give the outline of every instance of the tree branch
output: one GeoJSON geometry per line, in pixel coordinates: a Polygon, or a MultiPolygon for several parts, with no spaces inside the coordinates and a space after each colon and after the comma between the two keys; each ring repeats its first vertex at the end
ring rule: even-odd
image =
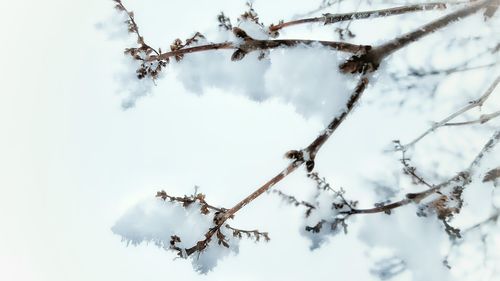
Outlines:
{"type": "Polygon", "coordinates": [[[424,37],[450,24],[473,14],[479,10],[495,4],[498,0],[484,0],[475,2],[469,6],[456,11],[420,27],[412,31],[402,35],[390,41],[371,49],[367,54],[359,56],[354,55],[345,63],[340,66],[341,70],[348,73],[361,73],[372,72],[376,70],[380,64],[382,60],[391,54],[424,37]]]}
{"type": "Polygon", "coordinates": [[[278,24],[269,26],[269,32],[275,32],[287,27],[307,23],[313,23],[318,22],[326,25],[338,22],[362,19],[384,17],[404,14],[414,12],[425,11],[437,9],[446,9],[447,7],[446,3],[440,2],[430,3],[410,5],[404,6],[385,9],[357,12],[337,14],[333,14],[327,13],[320,17],[305,18],[286,22],[282,22],[278,24]]]}
{"type": "MultiPolygon", "coordinates": [[[[186,252],[188,256],[195,252],[203,250],[210,240],[213,235],[217,233],[222,225],[230,218],[234,217],[235,213],[241,209],[274,186],[277,183],[293,172],[304,163],[308,163],[312,158],[306,159],[302,156],[297,156],[287,167],[256,190],[239,202],[233,207],[225,212],[222,212],[215,220],[215,226],[208,231],[205,235],[205,239],[200,241],[193,247],[186,249],[186,252]]],[[[340,124],[344,121],[346,117],[352,110],[367,86],[369,80],[365,77],[362,77],[355,89],[347,105],[347,109],[340,116],[333,119],[323,133],[318,136],[305,150],[301,151],[302,155],[306,154],[310,156],[312,152],[316,153],[340,124]]]]}
{"type": "Polygon", "coordinates": [[[470,181],[473,170],[480,162],[484,157],[500,140],[500,130],[495,132],[471,163],[468,168],[460,172],[455,176],[439,184],[421,192],[415,193],[407,193],[404,199],[385,205],[367,209],[352,209],[342,213],[348,216],[356,214],[369,214],[387,212],[400,207],[413,203],[417,203],[429,196],[438,192],[452,183],[457,182],[462,182],[466,183],[470,181]]]}
{"type": "Polygon", "coordinates": [[[277,40],[259,40],[252,38],[247,35],[246,40],[242,43],[228,42],[207,44],[168,52],[157,55],[151,55],[145,60],[149,62],[156,61],[167,60],[172,57],[177,57],[192,53],[200,52],[223,49],[228,49],[241,50],[245,52],[245,54],[253,51],[273,49],[283,47],[290,47],[300,45],[309,45],[318,44],[336,50],[355,54],[364,53],[370,48],[370,46],[362,45],[358,45],[342,42],[310,40],[295,39],[277,40]]]}
{"type": "MultiPolygon", "coordinates": [[[[139,38],[140,50],[146,53],[146,57],[138,59],[148,63],[156,61],[161,62],[167,61],[172,57],[179,59],[185,54],[222,49],[234,49],[232,60],[242,59],[248,52],[266,50],[283,47],[289,47],[301,44],[309,45],[318,44],[337,50],[354,54],[349,60],[340,67],[342,71],[353,73],[359,72],[363,73],[375,71],[382,60],[390,54],[451,23],[471,14],[499,0],[490,0],[478,1],[466,7],[425,25],[414,31],[398,37],[373,49],[369,46],[352,44],[340,42],[309,40],[258,40],[250,37],[242,30],[236,27],[232,29],[235,34],[242,42],[225,42],[189,47],[187,43],[166,53],[157,52],[144,43],[139,33],[132,14],[125,9],[119,0],[115,0],[121,10],[127,11],[130,19],[129,25],[139,38]],[[151,55],[154,50],[155,55],[151,55]]],[[[367,87],[369,81],[367,77],[363,75],[349,99],[346,105],[346,110],[332,120],[321,134],[313,140],[305,149],[289,151],[286,156],[292,160],[288,166],[249,195],[229,209],[216,208],[204,202],[204,197],[187,198],[169,196],[164,193],[159,193],[159,197],[187,204],[198,201],[207,208],[217,210],[214,220],[214,225],[205,235],[205,239],[199,241],[192,247],[184,250],[187,255],[204,250],[214,235],[218,236],[219,242],[225,245],[224,236],[221,232],[221,228],[228,219],[233,218],[236,213],[275,185],[303,164],[309,172],[313,171],[315,158],[321,148],[354,108],[367,87]]],[[[413,202],[417,202],[455,181],[460,181],[469,176],[471,170],[482,158],[486,152],[497,143],[500,138],[500,131],[498,131],[473,162],[467,171],[461,173],[447,181],[418,193],[408,193],[405,199],[386,205],[368,209],[356,209],[350,206],[350,211],[346,213],[344,219],[353,214],[363,214],[385,212],[413,202]]],[[[424,10],[425,5],[412,6],[358,13],[335,15],[324,15],[325,24],[337,21],[394,15],[413,11],[424,10]]],[[[487,93],[485,99],[481,98],[475,103],[482,105],[491,93],[487,93]]],[[[443,7],[436,3],[430,3],[433,8],[443,7]]],[[[496,85],[500,79],[495,80],[496,85]]]]}
{"type": "Polygon", "coordinates": [[[137,43],[141,45],[141,48],[143,48],[147,51],[150,51],[155,53],[159,56],[159,52],[145,43],[143,36],[140,34],[138,25],[135,21],[134,13],[132,11],[128,11],[127,9],[120,0],[113,0],[116,4],[115,3],[115,7],[118,11],[122,11],[125,12],[128,18],[129,19],[125,22],[128,24],[128,31],[135,34],[137,38],[137,43]]]}
{"type": "Polygon", "coordinates": [[[479,117],[480,118],[475,120],[469,121],[461,122],[447,123],[446,123],[442,126],[459,126],[464,125],[479,124],[483,124],[499,116],[500,116],[500,110],[489,114],[484,114],[479,117]]]}
{"type": "MultiPolygon", "coordinates": [[[[481,107],[493,92],[500,81],[500,76],[498,76],[482,96],[476,100],[472,101],[466,106],[452,114],[440,121],[436,123],[426,131],[412,141],[406,144],[396,148],[396,150],[407,150],[408,148],[413,146],[427,135],[432,132],[433,132],[438,128],[446,125],[450,121],[462,114],[476,107],[481,107]]],[[[489,120],[488,118],[485,122],[489,120]]],[[[492,113],[495,114],[497,113],[492,113]]]]}

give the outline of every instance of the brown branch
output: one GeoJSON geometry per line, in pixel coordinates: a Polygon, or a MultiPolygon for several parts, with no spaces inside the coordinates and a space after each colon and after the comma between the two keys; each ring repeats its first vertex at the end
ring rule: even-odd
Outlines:
{"type": "Polygon", "coordinates": [[[248,196],[239,202],[233,207],[226,212],[220,219],[220,223],[224,222],[231,217],[242,208],[267,191],[284,178],[288,175],[293,172],[305,162],[302,160],[296,160],[291,163],[281,172],[268,181],[263,185],[248,196]]]}
{"type": "Polygon", "coordinates": [[[353,209],[347,212],[347,215],[362,214],[363,214],[386,213],[392,210],[408,204],[414,201],[406,198],[399,201],[395,202],[385,205],[367,209],[353,209]]]}
{"type": "Polygon", "coordinates": [[[128,23],[128,32],[136,34],[137,38],[137,42],[144,48],[153,52],[157,55],[159,55],[159,52],[145,43],[144,38],[139,32],[139,28],[135,20],[134,13],[131,11],[127,10],[127,9],[120,0],[113,0],[116,4],[115,3],[115,7],[117,10],[125,12],[128,18],[129,18],[126,23],[128,23]]]}
{"type": "Polygon", "coordinates": [[[362,94],[366,88],[368,81],[367,77],[363,77],[358,84],[347,105],[347,109],[339,116],[333,119],[327,127],[325,131],[314,140],[305,150],[309,155],[309,159],[301,158],[296,159],[291,163],[281,172],[267,182],[261,187],[241,201],[232,208],[230,209],[224,214],[223,221],[234,215],[239,210],[276,184],[289,174],[296,170],[301,165],[307,161],[313,160],[317,152],[326,141],[344,120],[354,107],[362,94]]]}
{"type": "Polygon", "coordinates": [[[440,18],[422,26],[412,31],[402,35],[390,41],[371,49],[367,54],[360,56],[353,56],[345,63],[340,66],[342,71],[348,73],[361,73],[372,72],[376,70],[383,59],[395,52],[424,37],[461,19],[471,15],[478,11],[491,5],[494,5],[497,0],[484,0],[474,2],[468,6],[440,18]]]}
{"type": "Polygon", "coordinates": [[[494,2],[499,0],[486,0],[484,1],[479,1],[469,6],[452,13],[441,18],[437,20],[427,24],[413,31],[403,35],[376,48],[372,51],[372,55],[379,56],[382,58],[387,56],[411,43],[416,41],[427,35],[432,33],[448,25],[453,22],[457,21],[462,18],[466,17],[473,14],[479,10],[486,7],[494,2]]]}
{"type": "Polygon", "coordinates": [[[493,181],[494,182],[498,179],[500,178],[500,165],[499,167],[492,169],[485,174],[482,181],[485,182],[493,181]]]}
{"type": "Polygon", "coordinates": [[[347,116],[352,110],[359,100],[362,94],[366,88],[368,84],[368,79],[365,77],[363,77],[358,84],[354,92],[351,96],[346,106],[346,110],[337,117],[330,122],[327,127],[306,149],[309,154],[309,158],[314,161],[316,155],[319,150],[343,121],[345,120],[347,116]]]}
{"type": "MultiPolygon", "coordinates": [[[[212,236],[217,233],[222,225],[230,218],[234,217],[234,214],[258,197],[267,191],[303,164],[310,160],[303,157],[299,157],[294,159],[286,168],[238,203],[233,207],[225,212],[222,212],[215,220],[216,225],[205,234],[205,239],[198,242],[195,246],[185,249],[188,256],[195,252],[203,250],[207,246],[210,241],[212,236]]],[[[333,119],[323,133],[318,136],[303,152],[309,155],[314,155],[340,124],[344,121],[346,117],[352,110],[367,86],[369,80],[365,77],[362,77],[355,89],[347,105],[347,109],[340,116],[333,119]]]]}
{"type": "Polygon", "coordinates": [[[217,212],[223,212],[227,210],[224,208],[220,208],[213,206],[209,204],[205,201],[205,195],[201,193],[195,194],[195,195],[180,197],[172,196],[168,194],[163,190],[162,191],[158,191],[156,197],[162,198],[164,201],[168,200],[172,202],[177,202],[181,204],[185,207],[189,206],[191,204],[196,202],[197,201],[200,203],[201,207],[201,211],[203,214],[207,214],[209,209],[213,210],[217,212]]]}
{"type": "MultiPolygon", "coordinates": [[[[331,135],[345,119],[352,110],[366,88],[368,81],[367,77],[362,77],[350,99],[347,105],[347,110],[339,116],[332,120],[322,134],[321,134],[305,149],[301,151],[294,151],[287,153],[293,160],[285,169],[238,203],[233,207],[220,215],[216,220],[216,225],[205,234],[205,239],[200,241],[193,247],[186,249],[186,253],[189,255],[197,251],[203,250],[207,245],[213,235],[217,233],[222,225],[230,218],[234,217],[235,213],[271,188],[276,184],[303,164],[306,163],[307,168],[312,170],[314,166],[314,159],[318,151],[331,135]],[[307,165],[311,160],[313,165],[307,165]]],[[[461,181],[465,182],[470,179],[470,173],[474,166],[476,166],[487,152],[500,141],[500,131],[497,131],[476,157],[470,166],[467,170],[459,173],[454,177],[438,185],[418,193],[410,193],[406,194],[406,198],[396,202],[369,209],[356,209],[351,207],[349,211],[343,213],[346,219],[349,215],[359,214],[368,214],[384,212],[388,212],[396,208],[406,205],[413,202],[417,203],[447,186],[453,182],[461,181]]]]}
{"type": "Polygon", "coordinates": [[[446,3],[438,2],[434,3],[430,3],[410,5],[404,6],[385,9],[357,12],[337,14],[333,14],[327,13],[320,17],[305,18],[281,23],[269,26],[269,32],[275,32],[287,27],[307,23],[313,23],[318,22],[326,25],[338,22],[355,20],[362,19],[384,17],[404,14],[413,12],[426,11],[436,9],[446,9],[447,7],[446,3]]]}
{"type": "Polygon", "coordinates": [[[225,227],[231,230],[233,234],[233,236],[238,238],[242,238],[242,234],[244,234],[249,238],[254,237],[256,241],[260,241],[261,237],[263,237],[266,242],[270,241],[270,238],[268,232],[261,232],[258,230],[245,230],[232,227],[228,224],[225,224],[225,227]]]}
{"type": "MultiPolygon", "coordinates": [[[[246,53],[258,50],[267,50],[275,48],[295,46],[301,44],[309,45],[318,44],[329,47],[335,50],[356,54],[347,62],[340,67],[345,72],[370,72],[376,70],[381,60],[392,53],[449,24],[473,13],[497,0],[485,0],[480,2],[475,2],[469,6],[430,23],[414,31],[397,38],[372,50],[370,46],[356,45],[340,42],[308,40],[257,40],[250,37],[239,28],[233,28],[233,32],[242,39],[241,43],[226,42],[210,44],[180,49],[165,53],[154,55],[149,55],[145,60],[149,62],[156,61],[165,61],[172,57],[181,57],[185,54],[220,49],[236,49],[232,59],[241,59],[246,53]]],[[[314,167],[314,161],[317,154],[320,149],[355,107],[368,84],[368,80],[364,75],[358,83],[346,106],[346,110],[330,122],[326,128],[311,144],[301,151],[291,151],[286,155],[293,160],[288,166],[230,209],[219,209],[214,218],[214,225],[205,235],[205,239],[197,242],[193,247],[184,250],[187,255],[204,250],[215,234],[219,240],[219,244],[226,244],[220,229],[228,219],[233,218],[238,211],[257,198],[298,168],[305,163],[309,173],[314,167]]],[[[371,209],[351,209],[354,214],[383,212],[413,202],[417,202],[435,192],[445,185],[445,183],[419,193],[407,194],[406,198],[400,201],[371,209]]],[[[471,164],[470,170],[482,157],[483,153],[471,164]]],[[[460,180],[464,175],[460,174],[448,181],[460,180]]],[[[132,15],[128,13],[133,26],[136,26],[132,15]]],[[[497,141],[490,143],[496,144],[500,135],[497,131],[497,141]]],[[[137,31],[138,37],[142,38],[137,31]]],[[[119,0],[114,1],[121,4],[119,0]]]]}
{"type": "Polygon", "coordinates": [[[358,214],[370,214],[386,212],[413,203],[417,203],[429,196],[438,192],[444,188],[455,182],[463,182],[464,185],[470,182],[472,170],[477,166],[487,153],[491,151],[494,146],[497,145],[500,140],[500,130],[494,133],[475,158],[467,169],[459,173],[446,181],[421,192],[415,193],[407,193],[404,199],[385,205],[367,209],[352,209],[342,213],[348,216],[358,214]]]}
{"type": "MultiPolygon", "coordinates": [[[[409,162],[410,158],[406,158],[406,151],[402,149],[401,151],[402,155],[401,162],[403,165],[403,172],[411,176],[413,180],[416,184],[423,184],[430,188],[434,187],[428,182],[424,178],[424,177],[417,173],[417,168],[413,166],[411,166],[409,162]]],[[[395,141],[396,147],[400,147],[401,145],[399,141],[395,141]]]]}
{"type": "Polygon", "coordinates": [[[404,196],[407,197],[398,201],[387,204],[380,204],[373,208],[363,209],[359,209],[353,208],[347,211],[340,213],[348,216],[358,214],[363,214],[386,213],[390,213],[391,210],[407,205],[411,203],[418,203],[425,198],[437,192],[441,189],[448,186],[453,182],[464,181],[469,178],[469,174],[465,171],[459,173],[455,176],[448,180],[437,185],[433,187],[418,193],[408,193],[404,196]]]}
{"type": "Polygon", "coordinates": [[[166,60],[172,57],[182,56],[186,54],[200,52],[223,49],[241,50],[247,53],[260,50],[266,50],[284,47],[291,47],[299,45],[309,45],[318,44],[336,50],[355,54],[364,53],[371,48],[370,46],[353,44],[342,42],[310,40],[295,39],[279,40],[259,40],[248,37],[243,43],[226,42],[220,43],[214,43],[176,50],[156,55],[149,56],[145,61],[157,61],[166,60]]]}

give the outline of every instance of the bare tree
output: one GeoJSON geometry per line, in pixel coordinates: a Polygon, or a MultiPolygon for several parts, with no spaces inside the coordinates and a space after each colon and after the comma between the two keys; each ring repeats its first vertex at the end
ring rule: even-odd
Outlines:
{"type": "MultiPolygon", "coordinates": [[[[455,246],[469,233],[487,224],[497,223],[500,210],[495,207],[495,211],[486,221],[480,221],[464,231],[452,225],[452,220],[466,205],[462,193],[481,175],[482,184],[497,184],[500,177],[498,165],[492,170],[483,164],[495,149],[500,139],[500,128],[494,126],[488,129],[490,136],[467,167],[439,182],[422,175],[412,163],[409,155],[422,139],[443,127],[475,126],[489,123],[500,115],[500,108],[464,121],[454,121],[475,108],[481,108],[494,92],[500,82],[498,70],[499,43],[495,35],[483,36],[471,40],[483,40],[493,44],[485,45],[481,53],[465,61],[456,62],[456,66],[446,69],[410,69],[407,74],[389,73],[386,83],[394,91],[413,88],[420,83],[433,84],[434,89],[442,77],[455,73],[481,69],[490,69],[490,84],[476,91],[484,91],[476,99],[459,101],[462,107],[436,123],[407,143],[394,140],[392,152],[400,154],[402,175],[411,179],[415,185],[423,187],[422,191],[405,193],[402,198],[386,199],[375,204],[374,208],[359,208],[357,200],[348,198],[348,192],[341,188],[334,188],[315,170],[317,157],[325,143],[336,134],[337,130],[354,110],[381,68],[391,55],[453,24],[459,25],[465,18],[482,13],[485,26],[495,19],[500,0],[488,0],[453,2],[449,1],[396,5],[388,8],[342,13],[325,13],[319,16],[312,16],[345,1],[323,1],[319,7],[289,20],[283,20],[268,26],[261,22],[259,16],[252,5],[238,18],[238,22],[251,22],[267,35],[267,39],[254,38],[248,30],[234,23],[223,12],[217,16],[219,28],[233,33],[233,41],[208,42],[200,31],[185,40],[175,39],[168,51],[152,47],[141,34],[133,12],[128,10],[121,0],[114,0],[116,9],[127,16],[128,31],[136,37],[137,45],[125,49],[125,53],[138,63],[137,79],[159,79],[162,72],[173,61],[181,63],[184,58],[195,53],[230,51],[232,61],[255,59],[248,54],[256,53],[259,60],[268,59],[269,53],[277,49],[315,46],[328,49],[333,53],[339,52],[348,57],[337,67],[339,73],[357,81],[341,111],[333,115],[326,127],[303,148],[290,150],[285,155],[289,160],[289,164],[271,178],[233,206],[225,208],[207,202],[205,195],[196,190],[194,194],[178,197],[161,190],[155,196],[169,203],[165,209],[177,204],[190,212],[195,211],[211,221],[204,235],[191,245],[182,244],[185,240],[181,233],[168,237],[169,242],[155,241],[174,251],[182,258],[198,257],[212,247],[231,248],[231,239],[246,237],[268,241],[270,236],[266,231],[240,229],[229,225],[228,220],[235,219],[240,210],[262,195],[270,191],[292,205],[304,208],[304,217],[309,220],[304,230],[312,235],[328,235],[343,231],[347,234],[347,223],[353,216],[379,213],[392,214],[395,210],[410,205],[418,206],[418,215],[437,218],[455,246]],[[366,24],[377,18],[423,13],[428,11],[440,11],[442,15],[432,21],[424,22],[417,28],[380,44],[354,44],[346,41],[356,35],[348,29],[351,22],[367,19],[366,24]],[[283,30],[297,26],[317,23],[328,25],[347,23],[344,28],[338,27],[339,41],[330,41],[310,39],[279,39],[283,30]],[[303,167],[317,188],[315,201],[309,201],[272,188],[286,177],[303,167]],[[428,77],[441,77],[435,82],[428,82],[428,77]],[[320,197],[328,201],[328,206],[324,206],[320,197]],[[482,63],[484,56],[488,62],[482,63]]],[[[396,257],[376,266],[374,272],[383,278],[389,278],[404,270],[406,262],[396,257]]],[[[127,234],[115,229],[117,233],[129,239],[127,234]]],[[[461,44],[449,42],[459,49],[461,44]]],[[[451,266],[445,258],[445,266],[451,266]]],[[[317,50],[311,47],[310,52],[317,50]]]]}

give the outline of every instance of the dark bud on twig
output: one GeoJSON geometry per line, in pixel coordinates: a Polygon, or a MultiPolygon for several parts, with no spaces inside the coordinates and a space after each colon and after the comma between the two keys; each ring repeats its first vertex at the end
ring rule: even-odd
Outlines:
{"type": "Polygon", "coordinates": [[[175,246],[176,243],[181,242],[180,236],[179,238],[177,235],[172,235],[174,236],[171,236],[170,244],[171,246],[175,246]]]}
{"type": "Polygon", "coordinates": [[[344,73],[369,73],[374,71],[379,67],[378,63],[371,61],[370,60],[367,55],[363,55],[359,56],[353,56],[345,62],[339,66],[340,70],[344,73]]]}
{"type": "Polygon", "coordinates": [[[227,30],[232,30],[232,24],[230,18],[226,17],[224,13],[222,11],[217,17],[217,19],[219,23],[219,27],[224,29],[227,30]]]}
{"type": "Polygon", "coordinates": [[[244,51],[240,49],[238,49],[232,54],[231,59],[233,61],[239,61],[243,59],[247,53],[247,52],[244,51]]]}
{"type": "Polygon", "coordinates": [[[246,40],[253,40],[245,31],[240,28],[236,27],[234,27],[233,30],[234,35],[239,38],[246,40]]]}
{"type": "Polygon", "coordinates": [[[312,226],[306,226],[305,229],[306,231],[315,233],[319,233],[321,230],[322,226],[324,222],[325,221],[322,221],[318,222],[315,226],[311,227],[312,226]]]}
{"type": "Polygon", "coordinates": [[[487,172],[483,179],[483,182],[495,181],[495,180],[500,178],[500,167],[493,169],[487,172]]]}
{"type": "Polygon", "coordinates": [[[291,150],[287,152],[286,151],[285,157],[289,159],[300,160],[304,159],[303,158],[303,152],[301,151],[295,150],[291,150]]]}
{"type": "Polygon", "coordinates": [[[277,31],[269,31],[268,34],[271,38],[278,38],[280,35],[281,34],[277,31]]]}
{"type": "Polygon", "coordinates": [[[264,51],[262,51],[259,53],[258,60],[262,60],[265,59],[269,52],[267,51],[268,52],[264,51]]]}
{"type": "Polygon", "coordinates": [[[420,195],[417,193],[408,193],[407,195],[406,193],[406,198],[410,200],[414,200],[420,195]]]}
{"type": "Polygon", "coordinates": [[[308,160],[307,162],[306,160],[305,166],[306,164],[306,168],[308,172],[312,172],[312,171],[314,168],[315,164],[313,160],[308,160]]]}

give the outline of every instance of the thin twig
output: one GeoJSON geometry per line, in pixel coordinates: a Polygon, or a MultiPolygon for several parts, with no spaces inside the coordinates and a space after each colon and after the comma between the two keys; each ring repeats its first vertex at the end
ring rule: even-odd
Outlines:
{"type": "Polygon", "coordinates": [[[245,230],[232,227],[228,224],[225,224],[225,227],[229,229],[233,232],[233,236],[235,237],[242,238],[242,233],[246,235],[249,238],[253,236],[254,237],[256,241],[258,241],[263,237],[266,242],[270,241],[270,238],[268,232],[261,232],[257,229],[253,230],[245,230]]]}
{"type": "MultiPolygon", "coordinates": [[[[328,126],[324,133],[320,135],[308,146],[307,150],[312,158],[326,141],[344,120],[354,107],[367,86],[368,82],[368,78],[363,77],[358,84],[347,105],[347,110],[343,112],[340,116],[333,119],[328,126]]],[[[296,170],[301,165],[305,163],[305,159],[295,159],[281,172],[267,182],[261,187],[241,201],[225,213],[223,219],[225,221],[246,205],[265,192],[289,174],[296,170]]]]}
{"type": "Polygon", "coordinates": [[[500,110],[489,114],[484,114],[479,117],[480,118],[475,120],[469,121],[461,122],[447,123],[446,123],[442,126],[459,126],[464,125],[479,124],[483,124],[499,116],[500,116],[500,110]]]}
{"type": "Polygon", "coordinates": [[[190,196],[179,197],[168,195],[163,189],[162,191],[158,191],[156,197],[158,197],[166,201],[168,200],[172,202],[177,202],[182,204],[185,206],[187,206],[198,201],[204,210],[205,209],[210,209],[219,212],[223,212],[227,210],[224,208],[215,207],[215,206],[208,204],[205,200],[205,195],[200,193],[196,193],[190,196]]]}
{"type": "Polygon", "coordinates": [[[398,150],[407,150],[408,148],[413,146],[427,135],[432,132],[433,132],[438,128],[446,125],[450,121],[462,114],[476,107],[481,107],[493,92],[496,87],[500,81],[500,76],[495,79],[495,80],[492,84],[482,96],[476,100],[473,101],[464,107],[457,111],[440,121],[436,123],[423,133],[412,141],[395,149],[398,150]]]}
{"type": "Polygon", "coordinates": [[[389,211],[411,203],[418,203],[422,200],[448,186],[452,183],[460,181],[464,182],[468,182],[475,167],[479,164],[486,154],[492,150],[500,141],[500,130],[494,133],[475,158],[466,170],[460,172],[455,176],[433,187],[418,193],[410,193],[406,194],[404,199],[385,205],[367,209],[352,209],[342,213],[346,215],[380,213],[389,211]]]}
{"type": "Polygon", "coordinates": [[[465,234],[471,231],[491,222],[497,221],[500,215],[500,209],[496,209],[494,213],[486,219],[471,226],[467,228],[462,231],[462,234],[465,234]]]}
{"type": "Polygon", "coordinates": [[[471,15],[481,9],[486,7],[494,2],[499,0],[487,0],[483,1],[478,1],[471,5],[462,9],[456,11],[436,20],[425,25],[413,31],[403,35],[378,47],[371,52],[378,54],[380,54],[383,58],[394,52],[404,47],[409,44],[418,40],[425,36],[438,30],[444,27],[457,20],[471,15]]]}
{"type": "Polygon", "coordinates": [[[426,36],[434,32],[447,26],[452,23],[469,16],[486,7],[494,4],[499,0],[484,0],[482,1],[477,1],[470,5],[424,25],[412,31],[371,49],[369,52],[364,55],[360,56],[355,55],[346,62],[340,66],[342,71],[348,73],[363,73],[376,71],[381,62],[381,61],[393,53],[426,36]]]}
{"type": "Polygon", "coordinates": [[[291,195],[285,193],[280,190],[275,189],[271,191],[281,197],[289,203],[294,205],[297,206],[303,206],[307,208],[306,215],[313,209],[317,209],[316,208],[313,204],[303,200],[298,200],[295,196],[291,195]]]}
{"type": "Polygon", "coordinates": [[[159,55],[159,52],[157,51],[149,45],[145,43],[144,38],[139,32],[139,28],[135,20],[134,13],[126,8],[121,1],[122,0],[113,0],[116,4],[115,3],[115,8],[126,13],[128,18],[129,18],[128,22],[129,26],[129,32],[136,34],[138,43],[145,47],[146,48],[152,51],[157,55],[159,55]]]}
{"type": "Polygon", "coordinates": [[[370,46],[352,44],[343,42],[295,39],[277,40],[258,40],[252,38],[241,43],[230,42],[214,43],[176,50],[156,55],[149,56],[146,60],[149,61],[165,60],[174,57],[181,56],[186,54],[200,52],[223,49],[245,50],[245,52],[248,52],[260,50],[266,50],[284,47],[290,47],[300,45],[311,45],[316,44],[331,48],[331,49],[351,53],[364,53],[370,46]]]}
{"type": "Polygon", "coordinates": [[[404,6],[385,9],[357,12],[337,14],[333,14],[327,13],[320,17],[305,18],[281,23],[274,25],[272,24],[269,28],[269,32],[275,32],[287,27],[307,23],[314,23],[318,22],[323,23],[326,25],[338,22],[372,18],[384,17],[404,14],[414,12],[425,11],[437,9],[446,9],[447,7],[446,3],[437,2],[435,3],[429,3],[410,5],[404,6]]]}
{"type": "MultiPolygon", "coordinates": [[[[208,242],[211,238],[229,218],[234,217],[234,214],[258,197],[267,191],[307,161],[303,158],[296,158],[287,167],[256,190],[239,202],[233,207],[220,215],[216,220],[217,221],[216,225],[205,234],[205,239],[198,241],[196,245],[186,249],[186,252],[188,256],[195,252],[199,251],[205,248],[208,242]]],[[[366,77],[362,77],[355,89],[347,105],[346,111],[331,121],[326,130],[311,143],[306,150],[311,152],[313,151],[317,152],[339,125],[344,121],[346,117],[353,109],[362,94],[368,85],[368,80],[366,77]]]]}
{"type": "MultiPolygon", "coordinates": [[[[379,63],[386,57],[392,53],[447,25],[471,14],[498,0],[485,0],[476,2],[467,7],[425,25],[413,31],[372,49],[368,46],[351,44],[340,42],[308,40],[257,40],[250,37],[238,28],[233,28],[235,35],[241,38],[243,42],[235,43],[231,42],[215,43],[176,50],[162,54],[149,56],[146,60],[150,62],[166,60],[171,57],[181,57],[185,54],[204,51],[222,49],[234,49],[238,52],[246,53],[258,50],[266,50],[275,48],[295,46],[301,44],[319,44],[337,50],[355,54],[349,61],[342,65],[341,69],[345,72],[368,72],[376,70],[379,63]],[[368,70],[366,64],[373,65],[368,70]]],[[[355,107],[368,85],[368,80],[367,76],[362,76],[346,106],[346,110],[330,122],[326,128],[311,144],[301,151],[293,151],[287,155],[292,159],[290,164],[283,170],[245,198],[228,210],[223,209],[214,219],[214,225],[205,235],[205,239],[197,242],[194,246],[184,250],[188,255],[206,248],[213,235],[220,235],[220,229],[228,219],[233,218],[238,211],[271,188],[277,183],[305,163],[308,171],[314,169],[314,160],[319,150],[355,107]]],[[[419,193],[407,194],[406,199],[373,209],[351,209],[356,213],[368,213],[383,212],[413,202],[417,202],[450,183],[461,179],[464,174],[460,174],[444,183],[419,193]]],[[[470,171],[486,152],[484,148],[482,153],[477,157],[469,169],[470,171]]],[[[498,136],[496,142],[488,142],[494,146],[500,137],[500,132],[496,132],[498,136]]],[[[132,25],[136,23],[131,20],[132,25]]],[[[352,20],[352,16],[348,20],[352,20]]],[[[235,56],[240,58],[243,56],[235,56]]]]}
{"type": "Polygon", "coordinates": [[[319,150],[343,121],[345,120],[347,116],[352,110],[359,100],[364,91],[368,84],[368,79],[364,76],[360,81],[355,91],[351,97],[347,104],[347,109],[339,116],[335,118],[329,123],[327,127],[307,148],[307,150],[311,159],[314,159],[317,154],[319,150]]]}
{"type": "MultiPolygon", "coordinates": [[[[481,65],[466,67],[460,66],[446,69],[438,70],[433,70],[425,72],[413,72],[408,74],[408,76],[418,76],[416,77],[428,76],[444,74],[446,75],[459,72],[463,72],[480,69],[492,67],[500,64],[500,62],[495,62],[493,63],[492,63],[481,65]]],[[[398,78],[402,78],[404,77],[400,77],[398,78]]]]}

